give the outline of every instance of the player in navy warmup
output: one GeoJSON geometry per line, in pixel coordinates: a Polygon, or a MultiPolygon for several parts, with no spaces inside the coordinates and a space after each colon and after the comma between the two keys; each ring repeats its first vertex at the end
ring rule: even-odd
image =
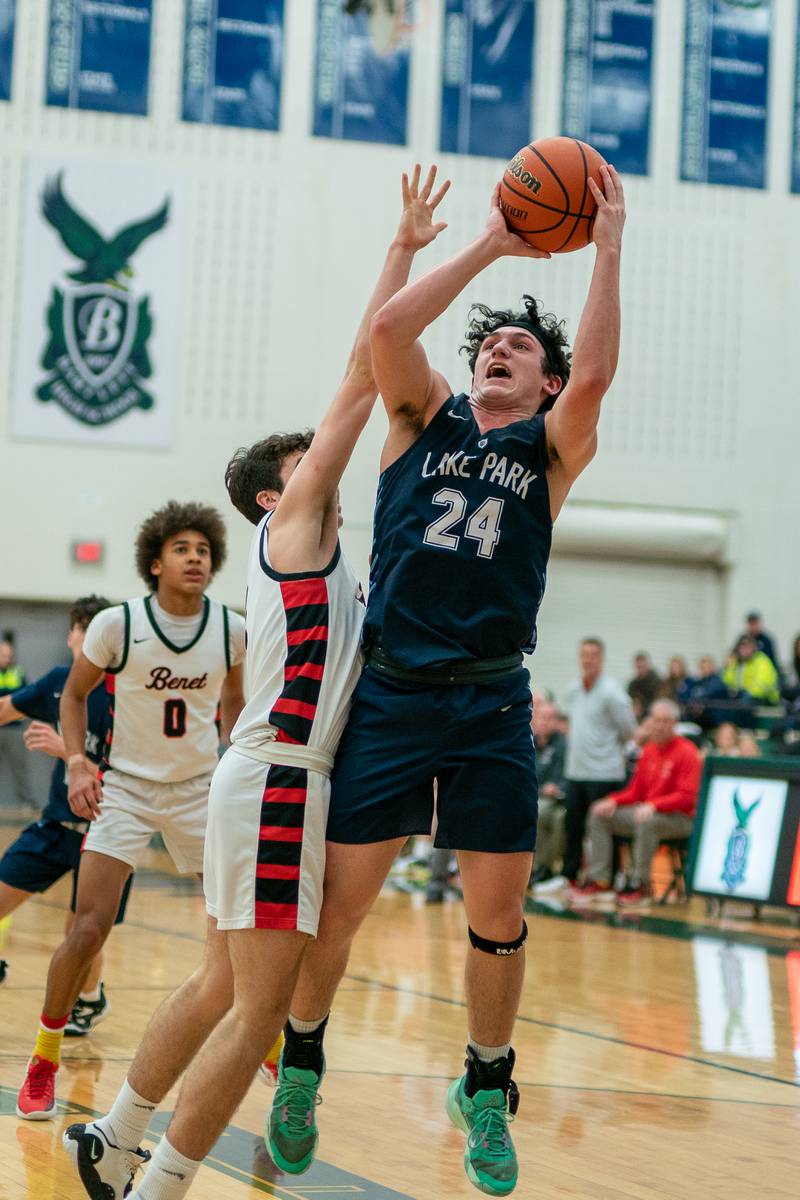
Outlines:
{"type": "Polygon", "coordinates": [[[570,360],[563,327],[527,296],[521,313],[477,307],[466,338],[473,375],[471,395],[457,395],[428,361],[419,338],[482,270],[503,256],[544,257],[507,229],[495,195],[486,228],[467,248],[399,292],[372,320],[371,341],[375,375],[391,423],[381,462],[365,634],[365,666],[333,772],[325,898],[317,942],[308,949],[292,1004],[285,1053],[304,1063],[309,1112],[296,1137],[310,1139],[317,1088],[323,1072],[322,1033],[351,942],[406,837],[431,831],[434,780],[438,781],[436,846],[457,850],[469,930],[466,984],[469,1027],[466,1074],[449,1088],[449,1116],[468,1136],[464,1164],[472,1184],[492,1195],[513,1191],[519,1171],[507,1124],[518,1103],[511,1038],[524,976],[524,898],[535,841],[537,805],[529,678],[521,656],[535,645],[535,622],[544,589],[552,526],[575,479],[595,455],[600,402],[615,374],[619,342],[619,262],[625,211],[621,182],[614,168],[602,168],[603,189],[591,185],[597,204],[594,273],[570,360]]]}
{"type": "MultiPolygon", "coordinates": [[[[34,894],[45,892],[69,871],[73,874],[71,909],[67,922],[68,930],[73,920],[81,846],[90,823],[76,819],[68,804],[63,740],[59,731],[59,702],[70,668],[66,665],[55,667],[37,680],[0,699],[0,725],[26,716],[32,719],[24,735],[28,749],[43,751],[57,759],[51,777],[48,800],[38,820],[24,829],[0,859],[0,919],[6,917],[34,894]]],[[[96,957],[66,1027],[66,1036],[85,1036],[110,1010],[101,979],[102,951],[96,957]]],[[[110,722],[108,698],[102,682],[89,696],[86,742],[86,754],[95,764],[100,762],[110,722]]],[[[81,651],[86,630],[93,616],[111,605],[105,598],[92,595],[77,600],[70,610],[67,644],[74,659],[81,651]]],[[[117,924],[123,920],[130,880],[117,915],[117,924]]],[[[0,960],[0,982],[5,980],[8,964],[0,960]]]]}

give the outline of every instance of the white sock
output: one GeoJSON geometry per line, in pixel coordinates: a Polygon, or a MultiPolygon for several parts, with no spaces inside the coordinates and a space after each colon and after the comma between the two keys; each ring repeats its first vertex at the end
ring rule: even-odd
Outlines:
{"type": "Polygon", "coordinates": [[[289,1014],[289,1022],[292,1028],[296,1033],[307,1034],[316,1032],[327,1018],[324,1017],[317,1020],[307,1021],[303,1021],[289,1014]]]}
{"type": "Polygon", "coordinates": [[[468,1041],[469,1046],[474,1050],[479,1060],[486,1062],[491,1062],[502,1057],[507,1057],[511,1047],[510,1043],[499,1046],[485,1046],[477,1043],[471,1036],[468,1041]]]}
{"type": "Polygon", "coordinates": [[[99,981],[95,989],[91,991],[81,992],[79,997],[81,1001],[90,1002],[99,1002],[101,998],[102,981],[99,981]]]}
{"type": "Polygon", "coordinates": [[[130,1087],[126,1079],[109,1113],[94,1124],[101,1129],[111,1142],[122,1149],[131,1150],[138,1148],[156,1109],[156,1104],[142,1097],[130,1087]]]}
{"type": "Polygon", "coordinates": [[[157,1146],[142,1182],[130,1200],[183,1200],[189,1190],[201,1163],[187,1158],[173,1148],[164,1134],[157,1146]]]}

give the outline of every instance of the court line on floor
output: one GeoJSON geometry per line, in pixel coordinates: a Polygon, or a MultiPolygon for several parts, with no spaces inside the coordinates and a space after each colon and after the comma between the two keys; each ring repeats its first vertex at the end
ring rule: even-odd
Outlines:
{"type": "MultiPolygon", "coordinates": [[[[717,1062],[700,1057],[605,1034],[518,1014],[516,1021],[610,1044],[622,1046],[694,1063],[715,1069],[800,1089],[800,1083],[780,1077],[768,1075],[731,1065],[717,1062]]],[[[463,1001],[415,989],[383,982],[356,975],[346,975],[347,979],[365,983],[403,995],[409,995],[464,1009],[468,1006],[463,1001]]]]}
{"type": "MultiPolygon", "coordinates": [[[[589,1039],[640,1050],[740,1075],[800,1089],[800,1083],[735,1066],[667,1049],[557,1023],[518,1014],[517,1021],[524,1023],[571,1034],[589,1039]]],[[[415,989],[407,988],[362,976],[345,974],[345,980],[388,990],[466,1009],[466,1002],[415,989]]],[[[121,929],[134,929],[171,936],[204,944],[205,938],[183,931],[173,932],[134,921],[126,921],[121,929]]],[[[43,907],[62,909],[62,906],[46,901],[33,901],[43,907]]],[[[705,935],[705,927],[692,927],[701,930],[705,935]]],[[[717,934],[721,940],[726,940],[725,936],[717,934]]]]}

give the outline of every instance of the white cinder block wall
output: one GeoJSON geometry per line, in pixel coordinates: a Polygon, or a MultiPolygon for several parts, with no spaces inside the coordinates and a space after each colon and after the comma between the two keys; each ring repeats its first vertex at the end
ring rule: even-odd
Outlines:
{"type": "MultiPolygon", "coordinates": [[[[278,135],[181,123],[179,119],[183,5],[176,0],[156,0],[149,118],[143,119],[44,108],[43,101],[47,0],[18,4],[13,102],[0,107],[0,386],[6,411],[13,369],[20,271],[21,202],[26,156],[42,154],[168,167],[184,176],[186,194],[176,434],[171,450],[155,452],[11,440],[7,411],[0,425],[4,519],[0,596],[7,600],[66,599],[93,588],[117,597],[137,591],[130,540],[140,518],[169,497],[208,498],[228,513],[232,555],[214,590],[227,602],[241,604],[249,526],[229,508],[221,477],[231,450],[268,432],[317,421],[335,388],[398,210],[399,172],[414,161],[437,158],[441,21],[437,18],[418,35],[412,72],[411,143],[407,150],[310,138],[315,0],[288,0],[282,129],[278,135]],[[95,571],[69,565],[69,543],[78,536],[103,536],[108,546],[106,565],[95,571]]],[[[654,120],[650,178],[625,180],[630,213],[623,265],[624,340],[619,375],[605,405],[598,457],[574,490],[574,501],[597,514],[600,554],[581,549],[553,555],[535,668],[538,684],[561,690],[572,672],[576,640],[587,631],[607,638],[612,670],[627,674],[631,652],[647,646],[662,663],[671,652],[724,651],[748,606],[762,607],[785,653],[800,623],[798,424],[794,369],[800,284],[799,198],[788,193],[796,4],[776,0],[772,55],[769,189],[762,192],[681,184],[678,175],[683,5],[664,0],[658,6],[654,120]],[[704,561],[690,546],[659,559],[645,537],[622,556],[604,536],[604,509],[615,519],[620,505],[674,524],[679,544],[682,515],[699,514],[719,521],[726,531],[725,548],[704,561]]],[[[504,261],[485,273],[427,336],[430,355],[459,391],[468,388],[467,370],[457,351],[470,299],[506,304],[531,290],[576,328],[592,264],[590,250],[542,264],[504,261]]],[[[480,227],[500,161],[438,156],[455,185],[445,205],[450,228],[424,260],[429,266],[462,245],[480,227]]],[[[562,0],[538,0],[533,132],[538,136],[558,132],[563,24],[562,0]]],[[[356,453],[344,485],[345,544],[365,574],[377,460],[385,423],[378,412],[356,453]]]]}

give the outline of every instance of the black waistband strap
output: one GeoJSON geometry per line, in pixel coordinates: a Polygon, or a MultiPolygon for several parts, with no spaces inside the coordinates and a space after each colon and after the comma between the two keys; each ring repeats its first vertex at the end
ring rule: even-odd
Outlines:
{"type": "Polygon", "coordinates": [[[504,678],[519,670],[522,665],[522,654],[518,653],[498,658],[489,659],[457,661],[433,667],[412,669],[406,668],[396,662],[379,646],[373,645],[366,651],[366,661],[371,668],[388,677],[404,682],[433,685],[446,685],[488,683],[504,678]]]}

